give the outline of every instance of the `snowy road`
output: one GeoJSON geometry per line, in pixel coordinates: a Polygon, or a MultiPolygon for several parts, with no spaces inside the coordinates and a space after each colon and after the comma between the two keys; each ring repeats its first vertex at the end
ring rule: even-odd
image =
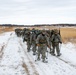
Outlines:
{"type": "Polygon", "coordinates": [[[28,53],[27,50],[26,45],[27,44],[22,42],[22,38],[17,37],[14,32],[9,32],[11,33],[6,33],[0,36],[0,75],[76,75],[76,58],[75,60],[76,54],[76,46],[74,46],[70,43],[66,44],[64,44],[61,46],[61,50],[62,56],[61,56],[58,58],[54,56],[53,56],[48,53],[48,63],[44,63],[40,61],[35,62],[36,57],[32,55],[32,51],[28,53]]]}

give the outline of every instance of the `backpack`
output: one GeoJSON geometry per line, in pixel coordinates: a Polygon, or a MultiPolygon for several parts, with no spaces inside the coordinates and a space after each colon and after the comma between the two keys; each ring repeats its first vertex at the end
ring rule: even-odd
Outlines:
{"type": "Polygon", "coordinates": [[[59,35],[54,35],[53,42],[59,42],[60,40],[58,36],[59,35]]]}
{"type": "Polygon", "coordinates": [[[46,37],[42,35],[39,40],[39,43],[42,44],[43,44],[47,43],[46,38],[46,37]]]}
{"type": "Polygon", "coordinates": [[[36,33],[32,33],[32,41],[35,41],[36,39],[36,33]]]}
{"type": "Polygon", "coordinates": [[[24,41],[26,41],[30,40],[30,32],[28,31],[27,30],[24,36],[24,41]]]}

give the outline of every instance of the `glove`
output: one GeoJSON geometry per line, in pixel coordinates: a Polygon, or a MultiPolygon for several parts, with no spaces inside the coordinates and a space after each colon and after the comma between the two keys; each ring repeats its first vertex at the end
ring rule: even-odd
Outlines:
{"type": "Polygon", "coordinates": [[[37,46],[40,46],[40,44],[37,44],[37,46]]]}
{"type": "Polygon", "coordinates": [[[48,48],[50,48],[50,45],[48,45],[48,48]]]}
{"type": "Polygon", "coordinates": [[[61,40],[60,43],[62,44],[61,40]]]}

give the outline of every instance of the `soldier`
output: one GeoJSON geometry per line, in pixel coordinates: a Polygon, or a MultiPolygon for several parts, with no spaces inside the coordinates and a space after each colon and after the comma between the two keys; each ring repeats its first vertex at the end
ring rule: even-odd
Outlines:
{"type": "Polygon", "coordinates": [[[26,31],[30,31],[29,30],[28,28],[24,28],[23,31],[22,36],[23,38],[26,33],[26,31]]]}
{"type": "Polygon", "coordinates": [[[55,55],[55,49],[56,47],[57,56],[60,56],[61,55],[59,47],[59,43],[63,44],[62,43],[62,42],[61,38],[57,29],[55,29],[54,32],[54,34],[53,34],[51,39],[53,48],[53,50],[51,54],[54,55],[55,55]]]}
{"type": "Polygon", "coordinates": [[[23,42],[25,42],[26,40],[27,44],[27,51],[29,52],[31,47],[30,40],[30,30],[27,30],[24,35],[23,42]]]}
{"type": "Polygon", "coordinates": [[[22,31],[22,36],[23,38],[26,31],[26,29],[25,27],[22,31]]]}
{"type": "Polygon", "coordinates": [[[49,39],[45,33],[46,33],[44,29],[41,33],[42,34],[39,34],[37,38],[36,43],[38,47],[38,58],[36,59],[40,60],[40,54],[42,54],[42,61],[45,62],[46,54],[47,48],[47,44],[49,47],[49,39]]]}
{"type": "Polygon", "coordinates": [[[15,32],[18,37],[20,37],[22,33],[22,29],[17,28],[16,30],[15,28],[15,32]]]}
{"type": "Polygon", "coordinates": [[[50,54],[52,50],[51,47],[51,30],[47,30],[47,35],[49,39],[50,50],[50,54]]]}
{"type": "Polygon", "coordinates": [[[32,47],[33,55],[37,54],[36,53],[36,30],[34,29],[32,29],[32,32],[30,38],[30,44],[32,44],[32,47]]]}

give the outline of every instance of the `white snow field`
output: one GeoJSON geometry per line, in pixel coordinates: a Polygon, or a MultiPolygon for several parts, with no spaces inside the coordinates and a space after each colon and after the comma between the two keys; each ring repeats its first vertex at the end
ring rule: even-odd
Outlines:
{"type": "MultiPolygon", "coordinates": [[[[62,55],[59,57],[52,56],[52,55],[48,53],[47,57],[49,58],[45,60],[48,60],[48,63],[44,63],[41,61],[36,61],[35,63],[36,55],[34,57],[32,54],[32,50],[31,52],[27,52],[27,47],[26,43],[23,43],[23,41],[21,37],[17,37],[14,32],[8,32],[6,33],[5,33],[1,35],[0,36],[0,75],[76,75],[76,45],[72,44],[73,43],[62,44],[60,47],[62,55]]],[[[49,49],[48,50],[49,52],[49,49]]]]}

